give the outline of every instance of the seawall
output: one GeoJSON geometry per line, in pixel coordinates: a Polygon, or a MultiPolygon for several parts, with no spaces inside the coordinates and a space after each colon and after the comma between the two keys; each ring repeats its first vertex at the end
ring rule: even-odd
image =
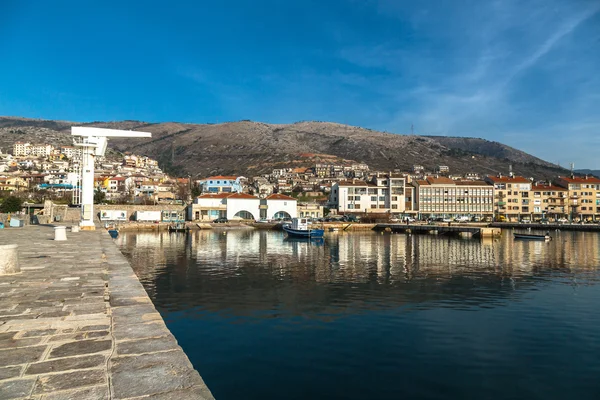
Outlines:
{"type": "Polygon", "coordinates": [[[0,229],[0,244],[18,244],[21,273],[0,276],[0,399],[134,399],[149,397],[159,399],[213,399],[211,392],[195,370],[158,313],[130,265],[104,230],[75,232],[67,232],[67,241],[53,241],[54,231],[52,225],[0,229]]]}

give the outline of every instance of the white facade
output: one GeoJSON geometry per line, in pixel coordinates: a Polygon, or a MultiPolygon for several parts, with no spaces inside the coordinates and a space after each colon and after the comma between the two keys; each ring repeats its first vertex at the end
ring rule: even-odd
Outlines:
{"type": "Polygon", "coordinates": [[[265,199],[261,200],[261,213],[260,218],[272,219],[277,218],[297,218],[297,200],[292,197],[279,194],[274,194],[269,196],[265,199]]]}
{"type": "Polygon", "coordinates": [[[227,208],[226,213],[227,219],[237,219],[237,218],[258,220],[260,216],[260,199],[251,195],[241,194],[233,194],[225,199],[225,203],[227,208]],[[249,213],[249,215],[244,213],[249,213]]]}
{"type": "Polygon", "coordinates": [[[348,181],[338,182],[333,185],[330,194],[329,200],[332,207],[337,209],[341,213],[347,212],[376,213],[402,213],[406,211],[405,206],[405,178],[400,176],[389,175],[373,177],[370,183],[362,181],[348,181]]]}
{"type": "Polygon", "coordinates": [[[38,145],[32,145],[30,149],[30,154],[33,156],[37,156],[46,157],[50,156],[51,153],[53,149],[54,149],[52,145],[46,144],[40,144],[38,145]]]}
{"type": "Polygon", "coordinates": [[[30,143],[16,142],[13,147],[13,155],[16,156],[25,156],[30,154],[31,152],[31,145],[30,143]]]}

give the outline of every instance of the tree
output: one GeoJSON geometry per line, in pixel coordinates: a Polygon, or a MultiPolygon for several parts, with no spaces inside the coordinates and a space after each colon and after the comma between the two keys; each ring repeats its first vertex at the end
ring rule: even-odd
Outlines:
{"type": "Polygon", "coordinates": [[[21,211],[22,207],[22,199],[19,198],[14,196],[9,196],[4,200],[0,206],[0,212],[5,213],[10,213],[17,212],[21,211]]]}
{"type": "Polygon", "coordinates": [[[97,189],[94,194],[94,204],[100,204],[104,202],[105,202],[106,196],[106,194],[102,191],[98,189],[97,189]]]}
{"type": "Polygon", "coordinates": [[[191,193],[193,198],[197,197],[201,195],[201,189],[198,185],[194,185],[192,188],[191,193]]]}

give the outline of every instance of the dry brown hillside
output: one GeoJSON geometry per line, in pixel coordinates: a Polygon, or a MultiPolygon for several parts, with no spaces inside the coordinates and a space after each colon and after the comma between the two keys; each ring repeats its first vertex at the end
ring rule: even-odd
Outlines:
{"type": "Polygon", "coordinates": [[[0,117],[0,148],[10,149],[14,141],[50,142],[56,144],[67,144],[71,142],[69,129],[73,125],[84,125],[110,128],[150,131],[154,136],[150,139],[113,139],[108,145],[119,151],[129,151],[150,156],[157,159],[163,168],[183,175],[199,175],[236,173],[251,175],[268,172],[273,168],[288,166],[310,166],[317,162],[350,160],[367,163],[372,169],[387,170],[410,170],[413,164],[420,164],[432,169],[438,165],[448,165],[452,173],[477,172],[483,174],[507,173],[510,163],[516,173],[529,177],[548,178],[565,173],[564,169],[521,151],[499,143],[476,138],[442,137],[390,134],[341,124],[324,122],[303,122],[292,124],[270,124],[248,121],[214,124],[146,123],[136,121],[96,122],[85,124],[75,124],[63,121],[51,121],[4,117],[0,117]]]}

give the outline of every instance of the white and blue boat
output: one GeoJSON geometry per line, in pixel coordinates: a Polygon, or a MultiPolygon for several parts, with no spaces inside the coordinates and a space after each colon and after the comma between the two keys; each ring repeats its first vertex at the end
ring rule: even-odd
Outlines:
{"type": "Polygon", "coordinates": [[[323,237],[324,233],[324,229],[312,229],[309,225],[308,219],[304,218],[294,218],[290,224],[283,225],[283,230],[287,233],[289,237],[316,238],[323,237]]]}

